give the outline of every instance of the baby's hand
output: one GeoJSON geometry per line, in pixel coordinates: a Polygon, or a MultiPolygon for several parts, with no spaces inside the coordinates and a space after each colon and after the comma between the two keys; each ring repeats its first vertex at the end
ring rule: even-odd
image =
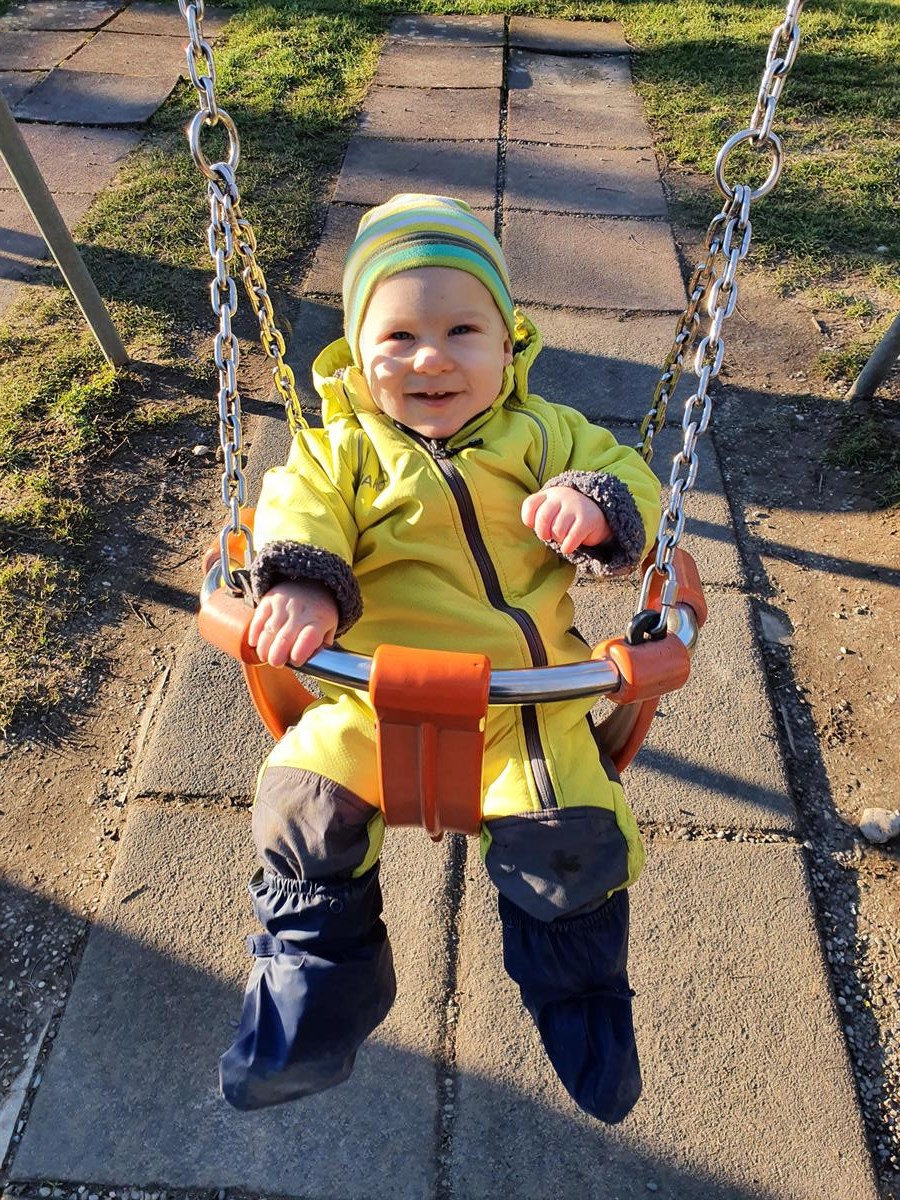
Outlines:
{"type": "Polygon", "coordinates": [[[563,486],[550,486],[526,498],[522,506],[521,514],[524,524],[533,530],[540,539],[546,542],[553,540],[558,544],[562,554],[569,555],[583,545],[594,546],[608,539],[612,533],[607,520],[600,508],[594,501],[572,488],[563,486]]]}
{"type": "Polygon", "coordinates": [[[282,667],[289,661],[299,667],[324,645],[332,645],[339,621],[338,609],[331,590],[315,582],[283,582],[272,587],[263,597],[255,611],[249,629],[248,639],[251,646],[255,647],[260,658],[275,667],[282,667]]]}

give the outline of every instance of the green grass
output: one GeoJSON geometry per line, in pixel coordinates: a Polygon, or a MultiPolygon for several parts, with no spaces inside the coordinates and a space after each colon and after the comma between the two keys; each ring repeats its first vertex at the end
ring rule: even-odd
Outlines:
{"type": "Polygon", "coordinates": [[[900,436],[887,420],[876,421],[872,416],[861,416],[857,413],[847,413],[842,428],[826,455],[825,461],[828,466],[863,472],[870,480],[881,504],[887,507],[900,506],[900,436]]]}
{"type": "MultiPolygon", "coordinates": [[[[754,103],[769,37],[783,9],[776,5],[748,0],[583,3],[524,0],[477,0],[439,5],[430,0],[322,0],[231,0],[234,18],[216,50],[218,99],[239,125],[242,153],[238,175],[244,214],[253,221],[272,294],[291,286],[318,231],[322,208],[355,114],[376,65],[380,38],[393,11],[525,13],[573,18],[621,20],[636,51],[635,78],[684,214],[699,232],[721,204],[710,181],[702,192],[678,185],[682,169],[708,177],[723,137],[743,127],[754,103]]],[[[0,322],[0,604],[5,630],[0,657],[0,727],[24,704],[45,702],[40,673],[26,664],[58,659],[57,627],[41,616],[48,602],[63,606],[78,584],[77,555],[96,519],[85,487],[93,465],[133,432],[180,419],[195,401],[149,401],[140,371],[110,375],[66,289],[54,286],[50,270],[0,322]]],[[[802,12],[802,49],[779,106],[776,128],[784,137],[789,159],[778,190],[753,209],[754,259],[785,292],[808,286],[863,323],[877,321],[898,289],[900,168],[894,131],[900,121],[900,95],[894,81],[900,50],[900,1],[822,0],[802,12]]],[[[77,241],[133,359],[184,375],[185,389],[213,393],[205,187],[187,151],[182,129],[195,110],[195,91],[185,82],[152,121],[149,136],[80,224],[77,241]]],[[[203,136],[207,157],[217,156],[216,130],[203,136]]],[[[766,169],[748,157],[747,170],[766,169]]]]}

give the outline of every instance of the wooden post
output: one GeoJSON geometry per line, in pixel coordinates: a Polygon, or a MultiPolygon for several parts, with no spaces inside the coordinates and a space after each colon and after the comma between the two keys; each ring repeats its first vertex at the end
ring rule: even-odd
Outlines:
{"type": "Polygon", "coordinates": [[[115,367],[128,363],[128,355],[115,328],[105,305],[74,243],[67,227],[1,92],[0,94],[0,153],[78,305],[108,362],[115,367]]]}
{"type": "Polygon", "coordinates": [[[900,314],[898,314],[871,355],[848,393],[848,399],[862,398],[867,399],[874,397],[877,390],[887,377],[900,355],[900,314]]]}

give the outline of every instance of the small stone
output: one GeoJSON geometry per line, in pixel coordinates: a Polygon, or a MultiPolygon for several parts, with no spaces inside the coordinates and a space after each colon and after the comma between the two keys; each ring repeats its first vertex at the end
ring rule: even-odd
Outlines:
{"type": "Polygon", "coordinates": [[[759,617],[762,636],[766,642],[787,646],[791,645],[793,629],[789,620],[781,614],[776,614],[760,609],[759,617]]]}
{"type": "Polygon", "coordinates": [[[195,457],[200,458],[213,456],[214,452],[211,447],[204,444],[197,444],[192,447],[191,453],[195,457]]]}
{"type": "Polygon", "coordinates": [[[658,1191],[658,1184],[653,1181],[648,1181],[646,1185],[646,1189],[651,1192],[654,1192],[658,1191]]]}
{"type": "Polygon", "coordinates": [[[882,844],[900,835],[900,810],[889,810],[878,808],[870,808],[863,811],[859,827],[861,833],[869,842],[882,844]]]}

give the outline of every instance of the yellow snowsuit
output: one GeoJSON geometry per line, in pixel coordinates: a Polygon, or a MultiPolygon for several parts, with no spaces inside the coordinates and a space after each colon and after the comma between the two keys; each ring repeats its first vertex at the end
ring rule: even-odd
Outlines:
{"type": "MultiPolygon", "coordinates": [[[[495,403],[443,443],[433,442],[401,427],[377,408],[343,338],[326,347],[313,365],[324,425],[295,437],[288,462],[267,472],[256,514],[254,585],[259,595],[279,579],[304,578],[327,582],[338,599],[340,645],[370,655],[381,642],[485,653],[497,669],[583,661],[587,647],[572,631],[573,605],[567,593],[579,562],[602,576],[627,572],[641,559],[658,518],[659,482],[637,453],[575,411],[528,393],[528,371],[542,343],[533,323],[519,313],[515,354],[495,403]],[[524,498],[552,482],[570,485],[597,500],[615,533],[613,543],[564,558],[523,525],[519,512],[524,498]]],[[[593,701],[585,699],[536,706],[490,708],[486,733],[482,849],[489,872],[518,905],[544,920],[578,908],[634,881],[644,863],[641,840],[617,778],[604,771],[587,717],[593,701]],[[539,821],[548,830],[541,854],[556,861],[549,873],[530,861],[519,836],[539,821]]],[[[294,878],[357,878],[378,858],[384,830],[378,807],[373,712],[366,694],[324,686],[323,697],[273,749],[260,773],[254,817],[256,843],[269,870],[294,878]]]]}

